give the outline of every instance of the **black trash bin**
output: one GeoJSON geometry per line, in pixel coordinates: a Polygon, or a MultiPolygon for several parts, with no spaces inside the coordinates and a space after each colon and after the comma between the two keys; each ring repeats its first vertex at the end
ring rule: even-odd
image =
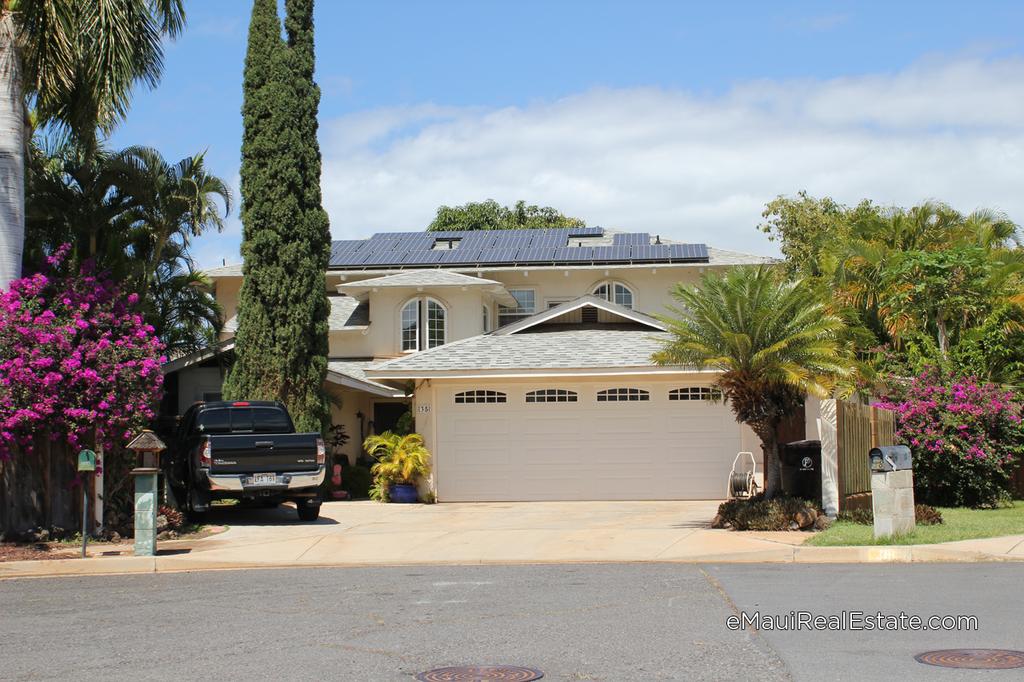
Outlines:
{"type": "Polygon", "coordinates": [[[780,446],[780,456],[782,467],[782,483],[783,491],[788,495],[798,497],[812,501],[820,505],[822,497],[821,490],[821,443],[817,440],[803,440],[784,444],[780,446]]]}

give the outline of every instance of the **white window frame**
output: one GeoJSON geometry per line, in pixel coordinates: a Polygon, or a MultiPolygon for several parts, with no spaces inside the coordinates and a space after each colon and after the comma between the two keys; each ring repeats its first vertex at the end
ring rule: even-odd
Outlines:
{"type": "Polygon", "coordinates": [[[512,287],[507,289],[510,295],[515,296],[515,292],[531,292],[533,297],[533,303],[532,310],[528,311],[521,310],[520,305],[515,308],[499,305],[498,314],[497,327],[500,328],[527,318],[537,313],[537,293],[535,288],[531,287],[512,287]],[[515,311],[513,312],[502,312],[504,311],[515,311]]]}
{"type": "Polygon", "coordinates": [[[562,304],[570,302],[575,299],[569,297],[553,297],[545,299],[546,309],[550,310],[550,309],[562,304]]]}
{"type": "Polygon", "coordinates": [[[400,306],[398,315],[399,349],[404,353],[413,353],[418,351],[437,347],[448,343],[449,337],[449,322],[450,315],[448,306],[438,299],[428,296],[417,296],[406,301],[400,306]],[[406,316],[405,312],[411,305],[415,305],[417,313],[415,348],[406,348],[405,327],[406,316]],[[430,308],[431,304],[436,306],[442,311],[443,333],[441,342],[432,344],[430,338],[431,329],[430,308]]]}
{"type": "Polygon", "coordinates": [[[530,404],[569,403],[578,403],[578,392],[567,389],[548,388],[530,391],[525,394],[525,403],[530,404]]]}
{"type": "Polygon", "coordinates": [[[490,320],[491,314],[490,307],[486,304],[482,304],[482,313],[483,333],[486,333],[490,331],[490,320]]]}
{"type": "Polygon", "coordinates": [[[471,389],[455,393],[453,399],[455,404],[507,404],[507,394],[503,392],[489,389],[471,389]]]}
{"type": "Polygon", "coordinates": [[[596,402],[650,402],[650,393],[648,390],[635,387],[614,387],[597,391],[596,402]]]}
{"type": "Polygon", "coordinates": [[[631,310],[635,310],[637,305],[637,297],[635,288],[620,280],[614,279],[606,279],[595,283],[590,289],[590,295],[596,296],[604,300],[624,306],[631,310]],[[629,293],[631,302],[629,306],[615,301],[616,295],[615,287],[620,287],[629,293]],[[601,296],[596,291],[602,287],[608,287],[609,296],[601,296]]]}
{"type": "Polygon", "coordinates": [[[722,394],[719,388],[705,386],[687,386],[678,388],[670,389],[668,397],[669,401],[693,401],[714,402],[722,400],[722,394]]]}

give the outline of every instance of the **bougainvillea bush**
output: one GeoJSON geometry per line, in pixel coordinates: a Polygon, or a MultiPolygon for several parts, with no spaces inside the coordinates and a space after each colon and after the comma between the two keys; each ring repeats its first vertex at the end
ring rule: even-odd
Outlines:
{"type": "Polygon", "coordinates": [[[109,278],[93,273],[88,261],[78,272],[61,273],[68,248],[63,248],[48,259],[48,266],[41,272],[12,282],[9,290],[0,294],[0,458],[31,454],[38,437],[44,435],[74,448],[101,445],[109,449],[120,445],[153,418],[162,383],[162,345],[137,309],[138,297],[134,294],[124,296],[109,278]]]}
{"type": "Polygon", "coordinates": [[[1024,454],[1024,431],[1021,402],[1016,394],[996,385],[982,382],[972,377],[957,377],[930,367],[906,384],[899,386],[879,405],[897,412],[897,441],[912,448],[916,498],[918,502],[941,506],[993,507],[1010,498],[1011,476],[1024,454]]]}

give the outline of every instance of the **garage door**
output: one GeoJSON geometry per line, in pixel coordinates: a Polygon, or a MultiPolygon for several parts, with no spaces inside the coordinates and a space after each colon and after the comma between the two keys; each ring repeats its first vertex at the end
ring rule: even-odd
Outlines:
{"type": "Polygon", "coordinates": [[[612,384],[552,385],[537,387],[521,385],[495,385],[439,387],[436,394],[437,435],[434,458],[439,501],[600,500],[718,499],[725,496],[726,479],[733,459],[740,448],[740,428],[727,406],[707,400],[709,389],[683,384],[652,384],[621,382],[612,384]]]}

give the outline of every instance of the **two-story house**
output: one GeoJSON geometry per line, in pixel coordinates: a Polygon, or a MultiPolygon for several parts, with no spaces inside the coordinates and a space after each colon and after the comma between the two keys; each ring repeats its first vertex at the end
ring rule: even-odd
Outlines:
{"type": "MultiPolygon", "coordinates": [[[[705,271],[738,265],[771,262],[770,258],[725,251],[698,244],[671,243],[646,233],[615,233],[598,228],[503,231],[391,233],[334,243],[325,282],[331,299],[329,370],[325,388],[334,400],[333,417],[353,438],[347,450],[353,458],[364,435],[389,429],[411,406],[417,427],[434,456],[430,486],[439,501],[646,499],[710,499],[723,497],[731,463],[738,450],[758,451],[756,437],[735,421],[727,405],[711,400],[714,373],[683,367],[655,366],[650,357],[667,335],[655,316],[673,303],[669,291],[677,282],[692,283],[705,271]]],[[[170,409],[182,410],[194,401],[219,397],[222,370],[213,351],[171,361],[167,366],[170,409]]],[[[226,266],[209,272],[227,318],[220,351],[231,351],[242,273],[241,266],[226,266]]]]}

